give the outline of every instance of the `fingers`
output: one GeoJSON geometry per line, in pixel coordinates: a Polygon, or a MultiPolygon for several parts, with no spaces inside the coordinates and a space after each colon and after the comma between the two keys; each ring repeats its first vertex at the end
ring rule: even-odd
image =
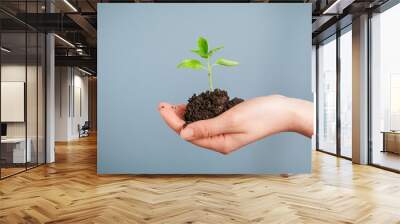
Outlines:
{"type": "Polygon", "coordinates": [[[178,104],[180,105],[176,105],[175,108],[176,113],[178,116],[179,117],[183,120],[184,120],[184,116],[186,109],[186,104],[178,104]]]}
{"type": "Polygon", "coordinates": [[[186,106],[183,104],[175,106],[164,102],[163,102],[159,104],[158,109],[160,113],[161,116],[170,128],[174,130],[175,132],[179,133],[185,123],[186,122],[182,119],[186,106]]]}
{"type": "Polygon", "coordinates": [[[199,139],[206,138],[223,134],[235,132],[232,130],[233,124],[232,119],[231,119],[227,116],[223,114],[217,117],[211,119],[198,121],[191,123],[188,125],[180,132],[180,136],[184,139],[190,141],[195,139],[199,139]]]}
{"type": "Polygon", "coordinates": [[[191,141],[190,142],[195,145],[215,151],[225,155],[230,153],[252,142],[246,141],[246,137],[245,134],[224,134],[220,135],[214,136],[208,138],[198,139],[191,141]]]}
{"type": "Polygon", "coordinates": [[[179,134],[185,139],[191,142],[192,144],[218,152],[223,154],[227,154],[234,151],[247,144],[246,138],[244,133],[235,133],[234,126],[234,120],[230,114],[223,114],[217,117],[211,119],[199,121],[190,124],[182,130],[184,123],[185,125],[184,116],[186,108],[186,104],[173,105],[164,102],[159,104],[158,109],[161,116],[169,127],[179,134]]]}

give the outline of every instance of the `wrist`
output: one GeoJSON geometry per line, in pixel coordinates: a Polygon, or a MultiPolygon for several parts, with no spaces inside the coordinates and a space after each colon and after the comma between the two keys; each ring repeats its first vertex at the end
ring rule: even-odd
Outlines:
{"type": "Polygon", "coordinates": [[[288,100],[289,106],[288,106],[291,119],[290,118],[289,127],[290,131],[295,132],[296,132],[305,136],[310,137],[313,135],[313,120],[314,114],[313,103],[303,100],[292,98],[288,98],[288,100]]]}

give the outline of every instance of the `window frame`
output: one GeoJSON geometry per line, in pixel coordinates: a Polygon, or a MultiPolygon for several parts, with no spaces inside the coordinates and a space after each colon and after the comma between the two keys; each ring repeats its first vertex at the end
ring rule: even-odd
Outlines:
{"type": "Polygon", "coordinates": [[[340,61],[341,57],[340,52],[340,48],[341,36],[348,32],[352,32],[351,26],[353,26],[351,22],[331,35],[319,41],[316,45],[316,78],[315,76],[316,84],[316,144],[316,150],[324,153],[346,159],[347,160],[351,160],[353,158],[342,155],[341,144],[341,119],[340,114],[341,110],[340,106],[341,100],[340,94],[341,76],[341,70],[340,61]],[[335,40],[336,42],[336,103],[336,152],[334,153],[328,151],[320,148],[319,123],[320,119],[319,114],[320,107],[319,103],[320,95],[320,88],[319,84],[320,76],[319,72],[320,64],[320,58],[318,49],[322,43],[328,40],[333,37],[334,36],[336,37],[331,41],[335,40]]]}

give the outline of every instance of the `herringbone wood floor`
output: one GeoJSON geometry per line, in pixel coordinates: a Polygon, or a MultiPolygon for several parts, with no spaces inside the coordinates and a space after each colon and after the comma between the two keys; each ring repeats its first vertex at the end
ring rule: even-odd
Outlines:
{"type": "Polygon", "coordinates": [[[287,178],[278,176],[263,176],[241,175],[215,176],[132,176],[125,175],[101,176],[96,175],[96,140],[94,136],[79,141],[61,144],[57,144],[57,163],[40,167],[7,179],[0,181],[0,223],[153,223],[325,223],[400,223],[400,175],[375,168],[366,166],[353,165],[348,161],[318,152],[313,153],[313,174],[291,176],[287,178]]]}

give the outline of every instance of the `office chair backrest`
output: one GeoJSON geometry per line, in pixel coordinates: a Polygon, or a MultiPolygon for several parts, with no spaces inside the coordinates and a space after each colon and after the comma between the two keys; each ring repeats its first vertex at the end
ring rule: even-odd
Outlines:
{"type": "Polygon", "coordinates": [[[90,128],[89,121],[85,121],[84,126],[83,124],[82,129],[89,129],[90,128]]]}

